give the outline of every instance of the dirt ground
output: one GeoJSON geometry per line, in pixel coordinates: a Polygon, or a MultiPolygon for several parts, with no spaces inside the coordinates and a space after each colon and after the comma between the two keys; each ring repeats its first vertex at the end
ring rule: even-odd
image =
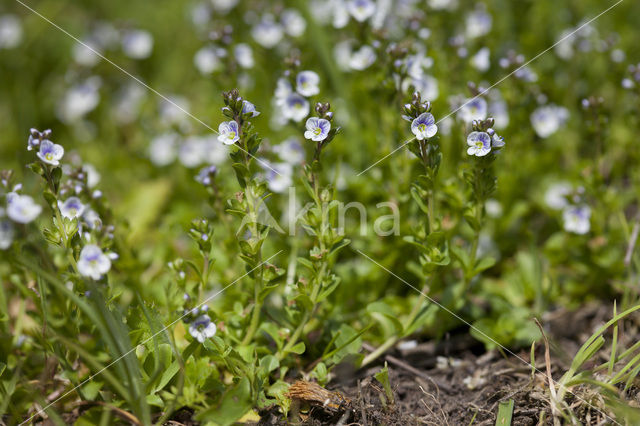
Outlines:
{"type": "MultiPolygon", "coordinates": [[[[544,345],[538,344],[536,351],[536,372],[532,373],[529,348],[516,351],[515,355],[496,351],[485,352],[480,343],[467,334],[451,335],[437,343],[429,342],[419,343],[411,348],[397,349],[382,357],[377,365],[358,371],[345,365],[334,368],[335,379],[326,387],[348,401],[336,409],[310,405],[308,410],[302,411],[298,421],[311,425],[337,424],[342,425],[495,425],[499,402],[512,399],[514,403],[512,425],[552,424],[551,408],[548,402],[548,387],[544,357],[544,345]],[[388,363],[390,380],[395,399],[394,404],[383,403],[384,390],[373,375],[379,371],[384,361],[388,363]]],[[[558,311],[545,316],[542,321],[550,341],[552,375],[555,381],[562,376],[582,343],[612,315],[605,306],[587,306],[575,312],[558,311]]],[[[584,404],[573,404],[583,424],[608,424],[605,416],[584,404]]],[[[287,424],[285,419],[275,410],[262,413],[261,425],[274,425],[287,424]]],[[[621,335],[621,339],[636,342],[640,336],[636,325],[630,325],[621,335]]],[[[639,404],[638,393],[636,389],[628,394],[631,404],[639,404]]],[[[594,362],[604,362],[607,351],[602,352],[594,362]]],[[[365,349],[375,349],[365,344],[365,349]]]]}

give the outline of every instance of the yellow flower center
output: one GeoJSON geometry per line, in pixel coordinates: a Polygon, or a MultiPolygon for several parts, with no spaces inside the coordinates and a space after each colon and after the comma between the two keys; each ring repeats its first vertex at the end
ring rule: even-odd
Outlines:
{"type": "Polygon", "coordinates": [[[476,148],[483,148],[484,146],[483,142],[481,141],[476,141],[475,144],[476,148]]]}
{"type": "Polygon", "coordinates": [[[426,129],[426,125],[423,123],[418,126],[419,131],[424,132],[426,129]]]}
{"type": "Polygon", "coordinates": [[[236,136],[236,132],[232,131],[230,132],[229,133],[229,137],[230,139],[234,139],[236,136]]]}
{"type": "Polygon", "coordinates": [[[318,127],[319,128],[314,129],[314,134],[316,135],[320,135],[322,133],[322,129],[318,127]]]}
{"type": "Polygon", "coordinates": [[[53,160],[53,154],[51,153],[47,153],[46,155],[45,153],[45,158],[48,160],[53,160]]]}

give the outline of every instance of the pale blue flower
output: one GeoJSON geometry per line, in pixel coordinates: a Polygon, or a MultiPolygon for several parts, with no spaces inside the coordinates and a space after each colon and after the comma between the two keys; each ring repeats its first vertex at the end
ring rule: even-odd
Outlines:
{"type": "Polygon", "coordinates": [[[240,139],[239,132],[238,123],[232,120],[233,121],[223,122],[219,125],[218,131],[219,131],[218,141],[219,141],[227,145],[232,145],[240,139]]]}
{"type": "Polygon", "coordinates": [[[122,36],[122,48],[125,55],[133,59],[146,59],[151,55],[154,42],[152,35],[148,32],[143,30],[129,30],[122,36]]]}
{"type": "Polygon", "coordinates": [[[58,200],[58,207],[63,217],[70,219],[74,219],[79,217],[84,213],[85,206],[78,197],[73,196],[68,198],[63,202],[58,200]]]}
{"type": "Polygon", "coordinates": [[[213,72],[221,70],[223,66],[223,64],[219,57],[217,53],[218,51],[215,47],[209,46],[205,46],[196,52],[193,60],[194,64],[201,74],[206,75],[212,74],[213,72]]]}
{"type": "Polygon", "coordinates": [[[94,244],[86,244],[81,251],[79,259],[77,263],[78,271],[81,275],[92,278],[94,280],[98,280],[111,269],[111,260],[109,256],[105,255],[100,247],[94,244]]]}
{"type": "Polygon", "coordinates": [[[293,165],[300,164],[304,161],[305,157],[305,153],[304,149],[300,143],[297,139],[293,137],[288,139],[277,145],[272,146],[273,152],[279,156],[281,160],[289,164],[293,165]]]}
{"type": "Polygon", "coordinates": [[[208,315],[204,314],[199,317],[190,324],[189,328],[189,332],[193,338],[195,338],[198,342],[203,343],[207,339],[211,338],[216,334],[217,328],[208,315]]]}
{"type": "Polygon", "coordinates": [[[545,193],[544,198],[547,206],[555,210],[559,210],[563,209],[569,205],[567,198],[571,193],[573,189],[572,185],[566,182],[557,182],[549,187],[545,193]]]}
{"type": "Polygon", "coordinates": [[[492,26],[492,16],[484,10],[479,8],[467,15],[465,23],[465,33],[468,38],[476,38],[486,34],[489,32],[492,26]]]}
{"type": "Polygon", "coordinates": [[[267,165],[262,165],[265,171],[265,178],[270,190],[275,193],[284,193],[287,189],[293,185],[293,168],[291,164],[287,163],[270,163],[267,165]]]}
{"type": "Polygon", "coordinates": [[[42,210],[41,206],[35,203],[31,197],[27,195],[21,195],[14,192],[7,194],[7,216],[15,222],[26,224],[35,220],[42,210]]]}
{"type": "Polygon", "coordinates": [[[297,92],[306,97],[312,96],[318,94],[320,90],[318,85],[320,80],[318,74],[313,71],[307,71],[309,70],[299,72],[296,77],[296,88],[297,92]]]}
{"type": "Polygon", "coordinates": [[[200,170],[198,174],[195,178],[196,181],[206,186],[211,185],[212,180],[215,176],[217,172],[217,168],[215,165],[211,165],[205,167],[200,170]]]}
{"type": "Polygon", "coordinates": [[[262,46],[266,48],[274,48],[280,41],[284,34],[284,28],[280,24],[275,22],[273,16],[267,13],[258,24],[253,27],[251,33],[255,41],[262,46]]]}
{"type": "Polygon", "coordinates": [[[413,120],[411,126],[411,130],[418,140],[428,139],[436,135],[438,129],[433,116],[431,113],[427,113],[425,112],[413,120]]]}
{"type": "Polygon", "coordinates": [[[245,114],[249,113],[253,114],[250,116],[254,117],[259,116],[260,112],[256,110],[256,108],[254,104],[246,100],[243,100],[242,109],[242,114],[245,114]]]}
{"type": "Polygon", "coordinates": [[[52,133],[50,129],[45,130],[41,132],[34,128],[30,128],[30,134],[28,140],[27,150],[31,151],[32,150],[39,147],[40,143],[44,140],[49,139],[52,133]]]}
{"type": "Polygon", "coordinates": [[[40,144],[40,148],[37,156],[44,162],[51,165],[55,166],[59,165],[59,160],[63,157],[64,153],[64,148],[60,145],[54,143],[48,140],[42,140],[40,144]]]}
{"type": "Polygon", "coordinates": [[[305,98],[300,95],[296,93],[292,93],[287,96],[282,105],[282,114],[285,118],[298,122],[302,121],[309,114],[310,108],[309,102],[305,98]]]}
{"type": "Polygon", "coordinates": [[[322,141],[327,138],[328,135],[331,128],[331,124],[328,120],[315,117],[310,117],[306,122],[306,130],[304,134],[304,138],[317,142],[322,141]]]}
{"type": "Polygon", "coordinates": [[[164,133],[153,138],[148,149],[148,154],[151,162],[157,166],[165,166],[172,163],[175,160],[177,153],[178,135],[174,133],[164,133]]]}
{"type": "Polygon", "coordinates": [[[10,221],[0,219],[0,250],[4,250],[8,249],[11,245],[13,241],[14,235],[14,230],[13,226],[10,221]]]}
{"type": "Polygon", "coordinates": [[[358,50],[351,53],[349,60],[349,64],[350,68],[356,70],[360,71],[366,69],[374,63],[376,59],[376,54],[374,49],[371,46],[365,45],[358,50]]]}
{"type": "Polygon", "coordinates": [[[500,148],[504,146],[505,144],[504,139],[503,137],[498,135],[493,129],[489,129],[488,133],[490,134],[491,138],[491,146],[494,148],[500,148]]]}
{"type": "Polygon", "coordinates": [[[373,16],[376,10],[376,4],[371,0],[351,0],[347,2],[347,9],[350,15],[358,22],[362,22],[373,16]]]}
{"type": "Polygon", "coordinates": [[[487,155],[491,150],[491,138],[488,133],[484,132],[480,132],[474,131],[469,134],[467,139],[467,143],[469,147],[467,150],[467,155],[477,156],[479,157],[487,155]]]}
{"type": "Polygon", "coordinates": [[[248,44],[244,43],[238,43],[233,49],[233,53],[236,61],[241,68],[249,69],[253,67],[255,62],[254,60],[252,48],[248,44]]]}
{"type": "Polygon", "coordinates": [[[591,210],[589,206],[584,205],[580,206],[575,206],[567,207],[563,212],[563,226],[565,231],[581,235],[588,233],[590,229],[590,222],[591,210]]]}
{"type": "Polygon", "coordinates": [[[293,37],[298,37],[304,34],[306,27],[306,21],[300,13],[295,9],[285,9],[282,13],[280,17],[286,33],[293,37]]]}
{"type": "Polygon", "coordinates": [[[467,122],[471,122],[475,120],[482,120],[486,119],[488,107],[487,103],[482,97],[476,97],[466,101],[461,107],[459,113],[463,121],[467,122]]]}
{"type": "Polygon", "coordinates": [[[537,135],[542,138],[547,138],[560,129],[568,117],[568,112],[565,108],[552,105],[548,105],[537,108],[532,114],[530,118],[532,126],[537,135]]]}

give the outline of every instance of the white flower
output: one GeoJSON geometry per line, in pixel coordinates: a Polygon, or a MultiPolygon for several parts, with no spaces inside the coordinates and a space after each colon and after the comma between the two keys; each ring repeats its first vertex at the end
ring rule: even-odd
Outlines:
{"type": "Polygon", "coordinates": [[[458,1],[456,0],[429,0],[428,3],[430,7],[436,10],[442,10],[446,9],[451,10],[455,9],[458,5],[458,1]]]}
{"type": "Polygon", "coordinates": [[[273,152],[277,154],[281,160],[291,165],[300,164],[304,161],[305,157],[305,152],[301,144],[296,138],[292,137],[284,141],[278,145],[273,146],[273,152]]]}
{"type": "Polygon", "coordinates": [[[434,101],[438,98],[439,94],[438,82],[436,78],[426,74],[422,74],[419,78],[406,77],[403,81],[401,87],[403,91],[407,91],[413,85],[414,91],[418,91],[423,99],[429,99],[430,101],[434,101]]]}
{"type": "Polygon", "coordinates": [[[78,271],[81,275],[92,278],[94,280],[98,280],[111,269],[111,261],[110,257],[104,254],[99,246],[92,244],[86,244],[80,252],[80,256],[77,263],[78,271]]]}
{"type": "Polygon", "coordinates": [[[507,127],[509,123],[509,114],[507,109],[507,105],[505,101],[501,99],[498,99],[491,102],[488,107],[488,115],[494,119],[494,128],[499,129],[503,129],[507,127]]]}
{"type": "Polygon", "coordinates": [[[322,141],[327,138],[328,135],[331,128],[331,124],[328,120],[315,117],[310,117],[306,122],[306,130],[304,134],[305,138],[317,142],[322,141]]]}
{"type": "Polygon", "coordinates": [[[146,59],[151,55],[154,41],[152,36],[149,32],[142,30],[130,30],[125,33],[122,39],[122,48],[125,55],[133,59],[146,59]]]}
{"type": "Polygon", "coordinates": [[[157,166],[165,166],[171,163],[175,160],[177,153],[177,149],[178,135],[174,133],[166,133],[155,137],[150,144],[148,152],[151,162],[157,166]]]}
{"type": "Polygon", "coordinates": [[[26,224],[32,222],[42,212],[42,207],[36,204],[30,196],[26,195],[21,195],[14,192],[7,194],[7,216],[15,222],[26,224]]]}
{"type": "Polygon", "coordinates": [[[356,21],[362,22],[373,16],[376,10],[376,4],[371,0],[351,0],[347,2],[347,9],[349,13],[353,16],[356,21]]]}
{"type": "Polygon", "coordinates": [[[91,40],[85,40],[80,43],[74,43],[72,52],[75,62],[82,66],[91,67],[95,65],[99,62],[101,58],[96,52],[101,53],[101,49],[91,40]]]}
{"type": "MultiPolygon", "coordinates": [[[[208,144],[202,139],[196,136],[192,136],[185,139],[183,143],[179,146],[178,154],[181,164],[188,168],[192,168],[201,165],[206,159],[207,152],[206,151],[208,144]]],[[[220,141],[218,138],[218,144],[220,141]]]]}
{"type": "Polygon", "coordinates": [[[459,111],[459,115],[463,121],[468,123],[477,120],[484,120],[487,116],[487,112],[488,108],[487,103],[484,99],[480,97],[476,97],[468,100],[464,102],[459,111]]]}
{"type": "Polygon", "coordinates": [[[487,155],[491,150],[491,138],[488,133],[475,131],[469,134],[467,138],[467,143],[469,147],[467,150],[467,154],[469,155],[481,157],[487,155]]]}
{"type": "Polygon", "coordinates": [[[83,213],[85,206],[78,197],[73,196],[68,198],[63,202],[58,200],[58,207],[62,216],[63,216],[69,219],[74,219],[80,217],[83,213]]]}
{"type": "Polygon", "coordinates": [[[357,70],[363,70],[367,68],[375,62],[376,58],[376,54],[374,50],[371,46],[365,45],[358,50],[352,53],[349,61],[349,65],[352,69],[357,70]]]}
{"type": "Polygon", "coordinates": [[[423,113],[412,121],[411,128],[412,133],[415,135],[417,140],[428,139],[436,135],[438,129],[433,116],[431,113],[427,113],[423,113]]]}
{"type": "Polygon", "coordinates": [[[14,230],[13,226],[10,221],[6,220],[0,220],[0,250],[4,250],[8,249],[11,245],[13,241],[14,235],[14,230]]]}
{"type": "Polygon", "coordinates": [[[82,218],[90,230],[91,229],[100,229],[102,225],[102,222],[98,214],[94,210],[90,209],[85,209],[82,218]]]}
{"type": "Polygon", "coordinates": [[[279,43],[283,36],[284,31],[282,26],[274,21],[273,16],[267,14],[262,18],[261,22],[254,26],[251,33],[256,42],[266,48],[273,48],[279,43]]]}
{"type": "Polygon", "coordinates": [[[320,0],[330,6],[329,7],[333,14],[333,24],[334,28],[338,29],[343,28],[348,24],[349,20],[349,12],[345,4],[345,0],[331,0],[333,1],[320,0]]]}
{"type": "Polygon", "coordinates": [[[320,79],[317,73],[310,71],[306,70],[298,73],[296,77],[296,89],[298,93],[306,97],[312,96],[318,94],[320,90],[318,86],[320,79]]]}
{"type": "Polygon", "coordinates": [[[265,170],[265,176],[270,190],[275,193],[284,193],[288,188],[292,186],[293,180],[292,181],[293,171],[292,165],[287,163],[269,163],[267,168],[263,163],[262,165],[265,170]]]}
{"type": "Polygon", "coordinates": [[[169,95],[166,100],[164,97],[159,104],[160,113],[161,117],[161,121],[169,126],[173,124],[182,125],[187,125],[189,122],[189,116],[188,114],[190,106],[189,102],[185,97],[178,95],[169,95]]]}
{"type": "Polygon", "coordinates": [[[0,17],[0,49],[9,49],[17,47],[21,43],[23,32],[20,20],[14,15],[7,14],[0,17]]]}
{"type": "Polygon", "coordinates": [[[117,94],[113,107],[112,112],[115,118],[119,123],[124,124],[132,123],[137,120],[143,102],[147,94],[144,88],[138,84],[133,82],[130,82],[120,89],[117,94]]]}
{"type": "Polygon", "coordinates": [[[226,14],[238,4],[239,0],[211,0],[211,3],[215,11],[219,12],[222,14],[226,14]]]}
{"type": "Polygon", "coordinates": [[[277,105],[281,106],[285,104],[287,99],[293,92],[292,86],[289,81],[285,78],[278,78],[277,83],[274,95],[275,96],[276,104],[277,105]]]}
{"type": "Polygon", "coordinates": [[[482,47],[471,59],[471,65],[480,72],[484,72],[488,70],[490,66],[490,49],[486,47],[482,47]]]}
{"type": "Polygon", "coordinates": [[[563,212],[563,224],[565,231],[581,235],[588,233],[590,229],[590,223],[591,209],[585,205],[580,206],[575,206],[567,207],[563,212]]]}
{"type": "Polygon", "coordinates": [[[216,334],[217,328],[208,315],[204,314],[199,317],[190,324],[189,328],[189,332],[193,338],[195,338],[198,342],[203,343],[207,339],[211,338],[216,334]]]}
{"type": "Polygon", "coordinates": [[[285,102],[281,105],[282,109],[282,114],[285,118],[298,122],[302,121],[309,114],[310,108],[309,102],[303,97],[296,93],[292,93],[283,101],[285,102]]]}
{"type": "Polygon", "coordinates": [[[72,87],[66,92],[59,106],[57,113],[62,121],[69,123],[78,120],[96,108],[100,100],[99,89],[101,85],[101,80],[97,77],[91,77],[86,80],[72,87]]]}
{"type": "Polygon", "coordinates": [[[544,200],[548,207],[555,210],[559,210],[563,209],[569,205],[567,197],[572,191],[572,185],[566,182],[559,182],[550,186],[545,193],[544,200]]]}
{"type": "Polygon", "coordinates": [[[494,218],[498,218],[502,216],[503,212],[503,208],[501,204],[498,200],[494,199],[488,199],[485,203],[485,210],[488,216],[494,218]]]}
{"type": "Polygon", "coordinates": [[[206,152],[204,159],[204,163],[215,165],[219,165],[225,162],[227,158],[229,150],[226,145],[220,144],[215,135],[208,135],[200,138],[203,142],[206,152]]]}
{"type": "Polygon", "coordinates": [[[294,9],[285,9],[281,15],[281,20],[287,34],[293,37],[298,37],[305,33],[306,27],[306,21],[298,11],[294,9]]]}
{"type": "Polygon", "coordinates": [[[238,122],[231,120],[231,121],[223,122],[219,125],[218,131],[219,133],[218,140],[226,145],[232,145],[240,139],[239,134],[238,122]]]}
{"type": "Polygon", "coordinates": [[[204,47],[197,51],[194,57],[194,64],[201,74],[206,75],[210,74],[221,69],[222,68],[222,64],[217,54],[217,49],[208,45],[207,47],[204,47]]]}
{"type": "Polygon", "coordinates": [[[572,58],[574,54],[574,49],[573,47],[575,39],[575,29],[571,28],[569,29],[565,29],[560,35],[554,46],[554,50],[561,59],[568,60],[572,58]]]}
{"type": "Polygon", "coordinates": [[[465,24],[465,33],[468,38],[476,38],[486,34],[489,32],[492,26],[492,16],[482,9],[478,9],[474,11],[467,15],[465,24]]]}
{"type": "Polygon", "coordinates": [[[239,66],[242,68],[248,69],[253,68],[254,64],[253,52],[251,47],[245,43],[238,43],[233,49],[234,56],[239,66]]]}
{"type": "Polygon", "coordinates": [[[547,138],[560,129],[560,128],[568,118],[568,112],[565,108],[552,105],[538,107],[531,115],[530,120],[536,134],[542,138],[547,138]]]}
{"type": "Polygon", "coordinates": [[[51,165],[58,166],[59,164],[59,160],[63,158],[64,153],[64,149],[61,145],[57,144],[45,139],[40,144],[40,148],[37,156],[44,162],[51,165]]]}
{"type": "Polygon", "coordinates": [[[335,45],[333,50],[335,62],[340,69],[347,71],[351,69],[350,65],[352,52],[352,42],[349,40],[343,40],[335,45]]]}
{"type": "Polygon", "coordinates": [[[82,166],[82,168],[87,175],[87,185],[90,189],[94,187],[100,182],[101,176],[100,174],[97,170],[93,165],[86,163],[82,166]]]}

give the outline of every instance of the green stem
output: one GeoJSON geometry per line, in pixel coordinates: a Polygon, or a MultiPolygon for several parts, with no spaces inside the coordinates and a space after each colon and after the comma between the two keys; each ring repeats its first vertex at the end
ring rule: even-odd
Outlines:
{"type": "MultiPolygon", "coordinates": [[[[364,366],[371,363],[395,345],[401,338],[406,337],[403,335],[394,335],[388,339],[379,347],[364,358],[360,367],[364,366]]],[[[408,329],[417,317],[423,306],[425,301],[422,295],[428,291],[429,285],[425,284],[422,289],[419,297],[403,326],[404,330],[408,329]]]]}
{"type": "Polygon", "coordinates": [[[471,281],[475,275],[472,273],[475,269],[476,259],[479,242],[480,231],[479,230],[482,219],[483,213],[484,203],[482,200],[478,200],[475,213],[476,221],[478,225],[478,231],[474,232],[470,254],[470,261],[468,266],[469,268],[464,275],[465,277],[463,289],[463,293],[464,295],[467,291],[471,281]]]}
{"type": "Polygon", "coordinates": [[[262,304],[259,300],[259,292],[261,288],[261,281],[256,280],[254,284],[254,297],[255,303],[253,308],[251,320],[249,328],[244,338],[241,343],[241,345],[247,345],[251,341],[257,330],[262,304]]]}

